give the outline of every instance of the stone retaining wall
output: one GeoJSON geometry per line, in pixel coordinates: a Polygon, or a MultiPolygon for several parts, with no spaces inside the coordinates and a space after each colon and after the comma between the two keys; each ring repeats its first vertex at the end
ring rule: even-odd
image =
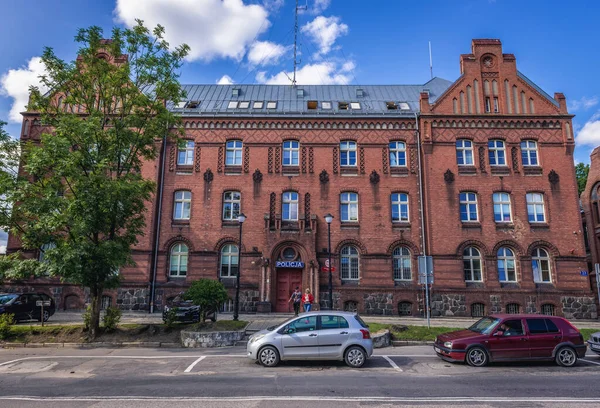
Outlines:
{"type": "Polygon", "coordinates": [[[234,346],[236,342],[243,340],[246,331],[216,332],[197,332],[181,331],[181,342],[183,347],[194,348],[206,348],[219,347],[234,346]]]}

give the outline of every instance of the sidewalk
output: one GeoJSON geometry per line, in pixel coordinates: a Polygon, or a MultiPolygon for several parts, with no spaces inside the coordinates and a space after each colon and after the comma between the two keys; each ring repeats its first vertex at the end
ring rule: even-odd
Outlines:
{"type": "MultiPolygon", "coordinates": [[[[292,317],[294,314],[240,314],[238,319],[251,322],[249,330],[262,329],[277,324],[292,317]]],[[[427,326],[426,319],[415,317],[382,316],[368,315],[361,315],[365,322],[415,326],[427,326]]],[[[124,311],[120,323],[154,324],[162,324],[162,313],[150,314],[146,312],[140,312],[124,311]]],[[[431,327],[441,327],[464,328],[469,326],[479,319],[472,318],[437,317],[429,319],[431,327]]],[[[57,311],[45,325],[58,325],[83,324],[82,312],[71,312],[57,311]]],[[[600,321],[582,320],[575,320],[571,322],[578,328],[596,328],[600,330],[600,321]]],[[[223,320],[232,320],[233,316],[231,313],[222,313],[218,315],[218,319],[223,320]]],[[[32,321],[22,324],[40,325],[40,323],[32,321]]]]}

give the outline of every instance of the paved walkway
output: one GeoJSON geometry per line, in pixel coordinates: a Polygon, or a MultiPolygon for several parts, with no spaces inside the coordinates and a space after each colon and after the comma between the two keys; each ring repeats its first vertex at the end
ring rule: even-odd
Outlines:
{"type": "MultiPolygon", "coordinates": [[[[251,322],[250,330],[259,330],[279,323],[289,318],[293,317],[293,314],[274,314],[240,314],[238,319],[251,322]]],[[[360,316],[367,322],[404,325],[423,326],[427,325],[426,319],[414,317],[407,317],[362,315],[360,316]]],[[[159,313],[150,314],[146,312],[135,312],[125,311],[120,322],[125,323],[152,324],[158,324],[162,323],[162,315],[159,313]]],[[[82,312],[71,312],[57,311],[46,324],[54,325],[77,324],[82,324],[82,312]]],[[[468,327],[478,319],[468,318],[430,318],[431,327],[457,327],[455,328],[468,327]]],[[[598,328],[600,331],[600,321],[596,320],[579,320],[571,322],[578,328],[598,328]]],[[[218,314],[218,319],[225,320],[230,320],[233,318],[232,314],[226,313],[218,314]]],[[[34,321],[25,324],[32,324],[37,325],[40,323],[34,321]]]]}

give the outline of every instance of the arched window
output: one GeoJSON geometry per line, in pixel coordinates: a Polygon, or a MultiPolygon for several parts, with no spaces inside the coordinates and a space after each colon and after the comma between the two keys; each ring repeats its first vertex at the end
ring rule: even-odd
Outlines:
{"type": "Polygon", "coordinates": [[[412,280],[411,267],[411,261],[410,252],[407,247],[396,247],[393,252],[393,277],[395,281],[408,281],[412,280]]]}
{"type": "Polygon", "coordinates": [[[489,161],[491,166],[506,166],[506,162],[505,145],[504,141],[500,140],[490,140],[488,143],[489,161]]]}
{"type": "Polygon", "coordinates": [[[282,221],[298,221],[298,193],[294,192],[284,192],[282,196],[282,221]]]}
{"type": "Polygon", "coordinates": [[[478,282],[482,281],[482,262],[480,253],[478,249],[474,247],[467,247],[463,252],[464,275],[466,282],[478,282]]]}
{"type": "Polygon", "coordinates": [[[238,246],[234,244],[228,244],[223,247],[221,251],[221,256],[220,277],[233,277],[237,276],[238,268],[238,259],[239,253],[238,246]]]}
{"type": "Polygon", "coordinates": [[[541,314],[545,315],[554,316],[555,316],[555,306],[552,304],[543,304],[541,307],[541,314]]]}
{"type": "Polygon", "coordinates": [[[357,312],[358,306],[357,302],[355,301],[350,300],[345,302],[344,303],[344,311],[351,312],[357,312]]]}
{"type": "Polygon", "coordinates": [[[395,193],[391,195],[392,222],[409,222],[409,207],[408,194],[402,193],[395,193]]]}
{"type": "Polygon", "coordinates": [[[225,221],[237,221],[240,212],[241,196],[240,192],[234,191],[225,191],[223,198],[223,212],[222,219],[225,221]]]}
{"type": "Polygon", "coordinates": [[[390,165],[392,167],[406,167],[406,145],[404,142],[396,141],[389,143],[390,165]]]}
{"type": "Polygon", "coordinates": [[[520,305],[516,303],[510,303],[505,306],[506,314],[519,314],[520,312],[520,305]]]}
{"type": "Polygon", "coordinates": [[[550,258],[547,251],[541,248],[537,248],[533,251],[532,262],[532,268],[533,272],[534,282],[539,283],[551,283],[550,262],[550,258]]]}
{"type": "Polygon", "coordinates": [[[499,279],[500,282],[517,282],[516,269],[516,262],[514,252],[509,248],[505,247],[501,247],[498,251],[497,256],[497,264],[499,279]]]}
{"type": "Polygon", "coordinates": [[[299,166],[299,141],[283,141],[283,166],[299,166]]]}
{"type": "Polygon", "coordinates": [[[351,246],[344,246],[341,251],[341,280],[359,280],[359,252],[355,247],[351,246]]]}
{"type": "Polygon", "coordinates": [[[407,301],[403,301],[398,303],[398,314],[401,316],[408,316],[412,315],[412,303],[407,301]]]}
{"type": "Polygon", "coordinates": [[[183,243],[178,243],[172,246],[170,256],[170,277],[184,277],[187,275],[188,261],[188,247],[183,243]]]}
{"type": "Polygon", "coordinates": [[[480,317],[484,317],[485,315],[485,305],[482,303],[473,303],[471,306],[471,317],[476,317],[474,318],[480,317]]]}
{"type": "Polygon", "coordinates": [[[175,220],[190,220],[191,200],[191,191],[176,191],[175,196],[173,218],[175,220]]]}

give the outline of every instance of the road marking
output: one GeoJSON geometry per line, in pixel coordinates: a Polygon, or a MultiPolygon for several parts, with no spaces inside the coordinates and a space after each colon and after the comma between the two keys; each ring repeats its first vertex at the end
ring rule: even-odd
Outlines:
{"type": "Polygon", "coordinates": [[[189,373],[196,365],[197,364],[205,358],[207,357],[205,356],[201,356],[191,364],[188,366],[184,372],[185,373],[189,373]]]}
{"type": "Polygon", "coordinates": [[[392,359],[387,356],[380,356],[382,357],[389,362],[390,365],[396,370],[400,372],[404,372],[403,371],[392,359]]]}
{"type": "Polygon", "coordinates": [[[600,365],[600,363],[598,362],[596,362],[584,359],[579,359],[582,361],[583,361],[594,364],[599,365],[600,365]]]}

